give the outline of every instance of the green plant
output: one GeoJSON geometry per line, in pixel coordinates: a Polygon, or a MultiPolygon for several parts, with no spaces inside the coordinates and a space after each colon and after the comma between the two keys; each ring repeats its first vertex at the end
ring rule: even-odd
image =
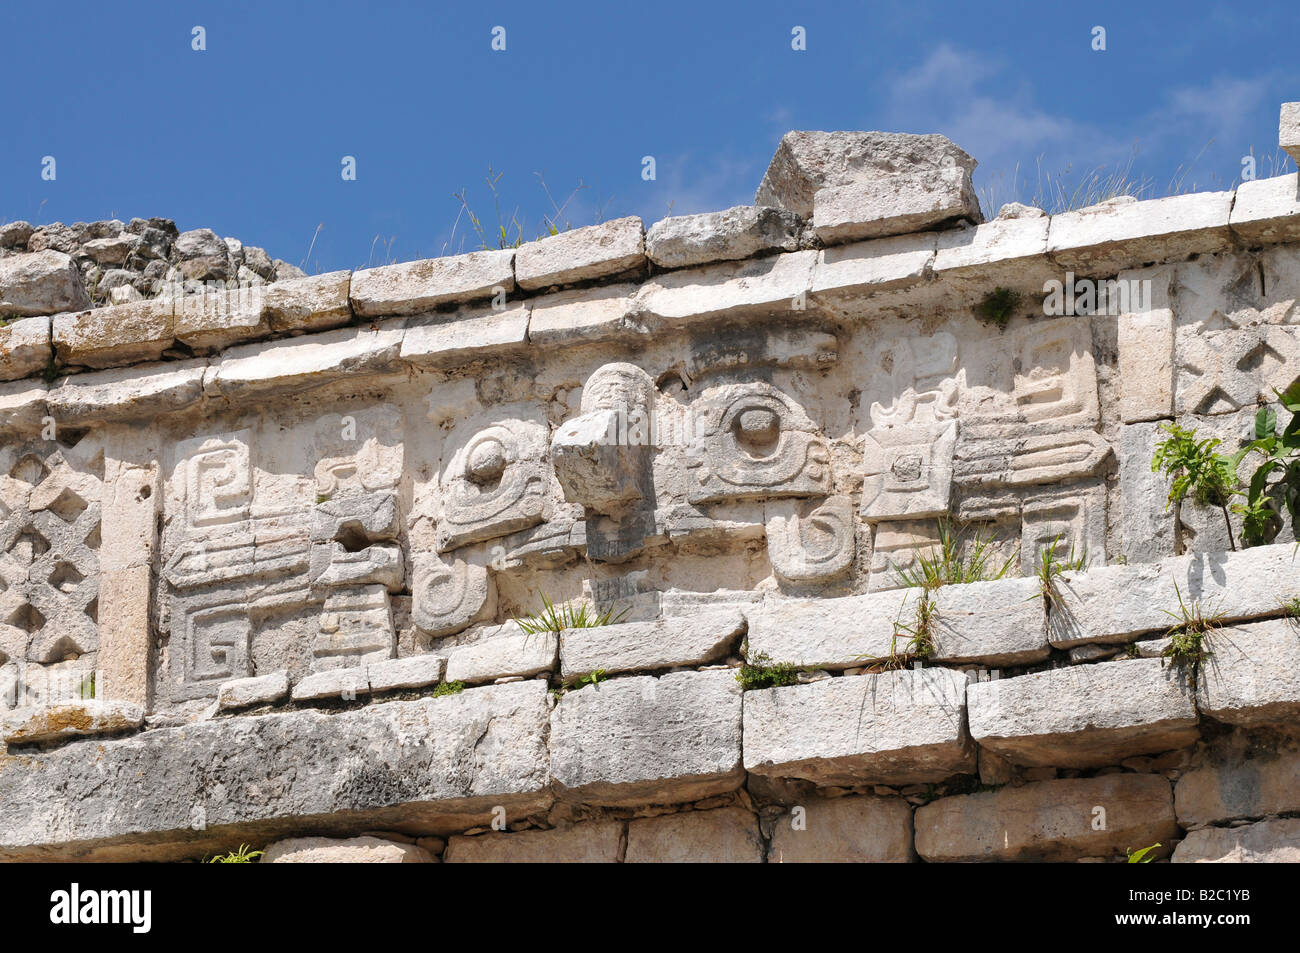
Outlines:
{"type": "Polygon", "coordinates": [[[1291,599],[1280,601],[1280,609],[1283,617],[1296,626],[1300,626],[1300,597],[1292,597],[1291,599]]]}
{"type": "Polygon", "coordinates": [[[908,623],[900,617],[894,621],[889,654],[881,657],[861,655],[854,657],[864,662],[866,669],[875,672],[886,672],[904,669],[914,661],[927,659],[933,654],[936,614],[931,591],[924,588],[916,600],[912,622],[908,623]]]}
{"type": "Polygon", "coordinates": [[[918,549],[913,567],[900,569],[890,564],[903,586],[924,588],[930,590],[946,585],[1000,579],[1006,574],[1015,558],[1014,554],[996,569],[993,562],[996,551],[992,538],[976,535],[969,545],[965,545],[962,531],[954,532],[949,520],[939,519],[938,524],[938,548],[928,551],[918,549]]]}
{"type": "Polygon", "coordinates": [[[588,685],[597,685],[606,678],[606,670],[602,669],[597,669],[589,673],[579,676],[564,687],[576,689],[588,685]]]}
{"type": "Polygon", "coordinates": [[[264,851],[251,851],[249,845],[241,844],[237,851],[232,851],[226,854],[212,857],[205,862],[209,863],[254,863],[263,855],[264,851]]]}
{"type": "Polygon", "coordinates": [[[768,654],[760,652],[750,655],[746,650],[746,660],[737,671],[736,678],[744,691],[793,685],[797,682],[798,674],[797,667],[790,663],[774,663],[768,654]]]}
{"type": "Polygon", "coordinates": [[[1127,850],[1127,863],[1150,863],[1155,859],[1151,852],[1162,846],[1160,842],[1140,849],[1136,851],[1127,850]]]}
{"type": "MultiPolygon", "coordinates": [[[[460,206],[448,240],[443,247],[444,254],[455,242],[455,235],[462,215],[467,219],[483,250],[516,248],[529,240],[525,235],[525,224],[520,217],[518,205],[507,217],[502,211],[502,200],[498,185],[504,174],[494,170],[490,164],[484,180],[491,196],[496,220],[494,226],[486,223],[476,214],[471,206],[467,188],[453,194],[460,206]]],[[[575,196],[586,187],[580,182],[563,204],[557,203],[547,185],[543,173],[534,173],[547,200],[551,206],[551,212],[543,215],[533,237],[540,238],[558,234],[573,227],[567,217],[566,209],[575,196]]],[[[597,209],[597,222],[603,217],[603,209],[597,209]]]]}
{"type": "Polygon", "coordinates": [[[1161,654],[1162,659],[1168,660],[1187,674],[1192,688],[1196,688],[1201,667],[1212,653],[1207,643],[1210,633],[1219,627],[1224,614],[1219,609],[1207,610],[1199,600],[1185,601],[1176,582],[1175,589],[1179,605],[1179,612],[1163,611],[1177,621],[1166,633],[1171,642],[1161,654]]]}
{"type": "Polygon", "coordinates": [[[432,697],[440,697],[457,694],[463,691],[466,687],[464,681],[440,682],[434,689],[432,693],[432,697]]]}
{"type": "Polygon", "coordinates": [[[1233,507],[1243,518],[1242,541],[1247,545],[1258,545],[1272,542],[1283,527],[1283,510],[1289,516],[1293,532],[1300,530],[1300,378],[1296,378],[1284,392],[1275,391],[1280,404],[1293,415],[1285,428],[1279,433],[1277,411],[1271,406],[1260,407],[1255,420],[1255,438],[1241,450],[1240,457],[1258,454],[1263,458],[1250,479],[1244,502],[1233,507]]]}
{"type": "Polygon", "coordinates": [[[1183,503],[1190,498],[1196,505],[1217,507],[1223,514],[1231,548],[1236,550],[1228,509],[1229,501],[1237,489],[1236,469],[1246,450],[1232,456],[1216,452],[1222,441],[1216,439],[1196,440],[1196,429],[1186,429],[1175,423],[1165,423],[1161,428],[1170,435],[1156,445],[1151,464],[1151,472],[1162,472],[1171,480],[1166,509],[1172,507],[1174,520],[1175,554],[1180,556],[1184,551],[1182,513],[1183,503]]]}
{"type": "Polygon", "coordinates": [[[975,308],[976,315],[980,318],[994,324],[1001,329],[1005,328],[1015,310],[1021,302],[1021,294],[1017,291],[999,286],[987,294],[975,308]]]}
{"type": "Polygon", "coordinates": [[[629,611],[625,609],[616,614],[613,606],[601,613],[584,602],[578,608],[566,603],[557,608],[545,593],[540,596],[544,607],[540,613],[532,613],[522,618],[511,617],[526,634],[535,634],[545,632],[553,632],[558,633],[566,629],[592,628],[618,623],[629,611]]]}
{"type": "Polygon", "coordinates": [[[1039,551],[1036,572],[1039,582],[1041,595],[1046,605],[1050,607],[1059,606],[1060,601],[1055,582],[1057,578],[1066,572],[1084,570],[1088,564],[1086,550],[1077,553],[1072,542],[1067,554],[1063,558],[1058,555],[1061,544],[1061,535],[1057,534],[1049,545],[1039,551]]]}

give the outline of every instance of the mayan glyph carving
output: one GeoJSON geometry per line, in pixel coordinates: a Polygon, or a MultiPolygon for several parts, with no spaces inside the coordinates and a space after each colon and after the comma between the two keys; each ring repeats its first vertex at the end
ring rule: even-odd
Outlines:
{"type": "Polygon", "coordinates": [[[888,348],[882,353],[882,362],[889,372],[893,399],[888,406],[874,401],[869,409],[873,426],[877,428],[893,428],[917,423],[930,424],[950,420],[957,416],[959,398],[966,370],[958,367],[959,351],[957,339],[950,332],[942,331],[927,337],[911,337],[888,348]]]}
{"type": "Polygon", "coordinates": [[[852,565],[856,549],[852,501],[846,497],[831,497],[817,503],[788,500],[771,501],[765,504],[768,553],[775,573],[784,580],[799,582],[824,581],[842,576],[852,565]]]}
{"type": "Polygon", "coordinates": [[[102,447],[94,437],[85,437],[71,447],[52,441],[36,441],[0,448],[0,655],[0,665],[9,660],[51,663],[97,651],[97,611],[99,584],[100,508],[104,462],[102,447]]]}
{"type": "Polygon", "coordinates": [[[1175,391],[1175,411],[1180,414],[1212,414],[1233,412],[1271,397],[1274,388],[1283,389],[1294,379],[1300,359],[1300,340],[1295,329],[1287,327],[1263,326],[1193,335],[1180,335],[1177,344],[1175,391]]]}
{"type": "Polygon", "coordinates": [[[417,558],[412,591],[412,621],[425,634],[436,637],[459,631],[495,610],[495,590],[487,568],[462,558],[459,554],[454,557],[439,557],[433,554],[425,554],[417,558]]]}
{"type": "Polygon", "coordinates": [[[524,410],[518,417],[482,415],[457,427],[439,487],[437,549],[445,553],[467,544],[502,536],[540,524],[544,520],[553,477],[546,461],[549,445],[549,431],[537,416],[524,410]]]}
{"type": "Polygon", "coordinates": [[[861,514],[869,521],[906,518],[937,517],[949,512],[953,474],[953,458],[957,442],[958,420],[875,429],[865,436],[863,455],[863,483],[861,514]]]}
{"type": "Polygon", "coordinates": [[[827,442],[800,406],[792,398],[770,384],[759,382],[747,384],[723,384],[708,389],[692,406],[695,433],[687,452],[687,498],[690,503],[797,496],[824,496],[831,488],[830,454],[827,442]]]}

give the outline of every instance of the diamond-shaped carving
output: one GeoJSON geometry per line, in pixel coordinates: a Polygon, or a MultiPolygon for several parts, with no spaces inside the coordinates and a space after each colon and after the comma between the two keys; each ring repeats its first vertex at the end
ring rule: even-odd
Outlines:
{"type": "Polygon", "coordinates": [[[45,624],[45,617],[33,606],[29,604],[24,604],[10,614],[6,620],[7,624],[23,630],[30,635],[40,630],[45,624]]]}
{"type": "Polygon", "coordinates": [[[47,578],[50,585],[62,592],[67,593],[73,591],[86,577],[70,563],[61,560],[47,578]]]}
{"type": "Polygon", "coordinates": [[[34,454],[28,454],[17,461],[10,471],[10,476],[15,479],[34,487],[40,484],[49,474],[49,468],[34,454]]]}
{"type": "Polygon", "coordinates": [[[65,522],[70,523],[74,522],[89,505],[84,499],[70,489],[66,488],[46,507],[65,522]]]}

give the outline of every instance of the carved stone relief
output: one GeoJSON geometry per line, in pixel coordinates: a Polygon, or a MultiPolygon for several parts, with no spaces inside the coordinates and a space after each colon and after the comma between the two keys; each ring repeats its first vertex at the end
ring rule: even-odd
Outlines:
{"type": "Polygon", "coordinates": [[[852,565],[856,548],[852,502],[846,497],[831,497],[818,503],[789,500],[772,501],[766,504],[766,531],[769,555],[775,573],[784,580],[799,582],[825,581],[844,574],[852,565]]]}

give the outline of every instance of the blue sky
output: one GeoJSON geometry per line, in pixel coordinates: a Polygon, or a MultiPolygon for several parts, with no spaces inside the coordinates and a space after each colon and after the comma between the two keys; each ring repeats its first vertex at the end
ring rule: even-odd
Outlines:
{"type": "Polygon", "coordinates": [[[1231,188],[1252,148],[1265,176],[1276,153],[1278,105],[1300,99],[1300,3],[983,3],[695,2],[603,3],[191,2],[7,3],[0,9],[7,89],[0,125],[0,219],[40,223],[156,215],[239,238],[314,272],[478,248],[454,193],[466,188],[469,205],[494,229],[497,215],[483,177],[494,167],[505,217],[517,212],[530,239],[550,206],[536,172],[561,204],[574,226],[634,213],[647,220],[750,202],[781,133],[792,128],[943,132],[978,159],[977,186],[996,204],[1013,197],[1016,165],[1029,198],[1039,170],[1074,183],[1089,169],[1123,167],[1159,195],[1189,166],[1180,188],[1231,188]],[[506,27],[506,51],[491,50],[493,26],[506,27]],[[1106,27],[1106,51],[1091,50],[1093,26],[1106,27]],[[356,181],[340,177],[344,155],[356,157],[356,181]],[[790,49],[795,25],[806,28],[807,50],[790,49]],[[190,49],[195,25],[206,28],[206,51],[190,49]],[[56,181],[41,180],[41,161],[55,156],[56,181]],[[643,181],[641,159],[655,156],[657,178],[643,181]]]}

